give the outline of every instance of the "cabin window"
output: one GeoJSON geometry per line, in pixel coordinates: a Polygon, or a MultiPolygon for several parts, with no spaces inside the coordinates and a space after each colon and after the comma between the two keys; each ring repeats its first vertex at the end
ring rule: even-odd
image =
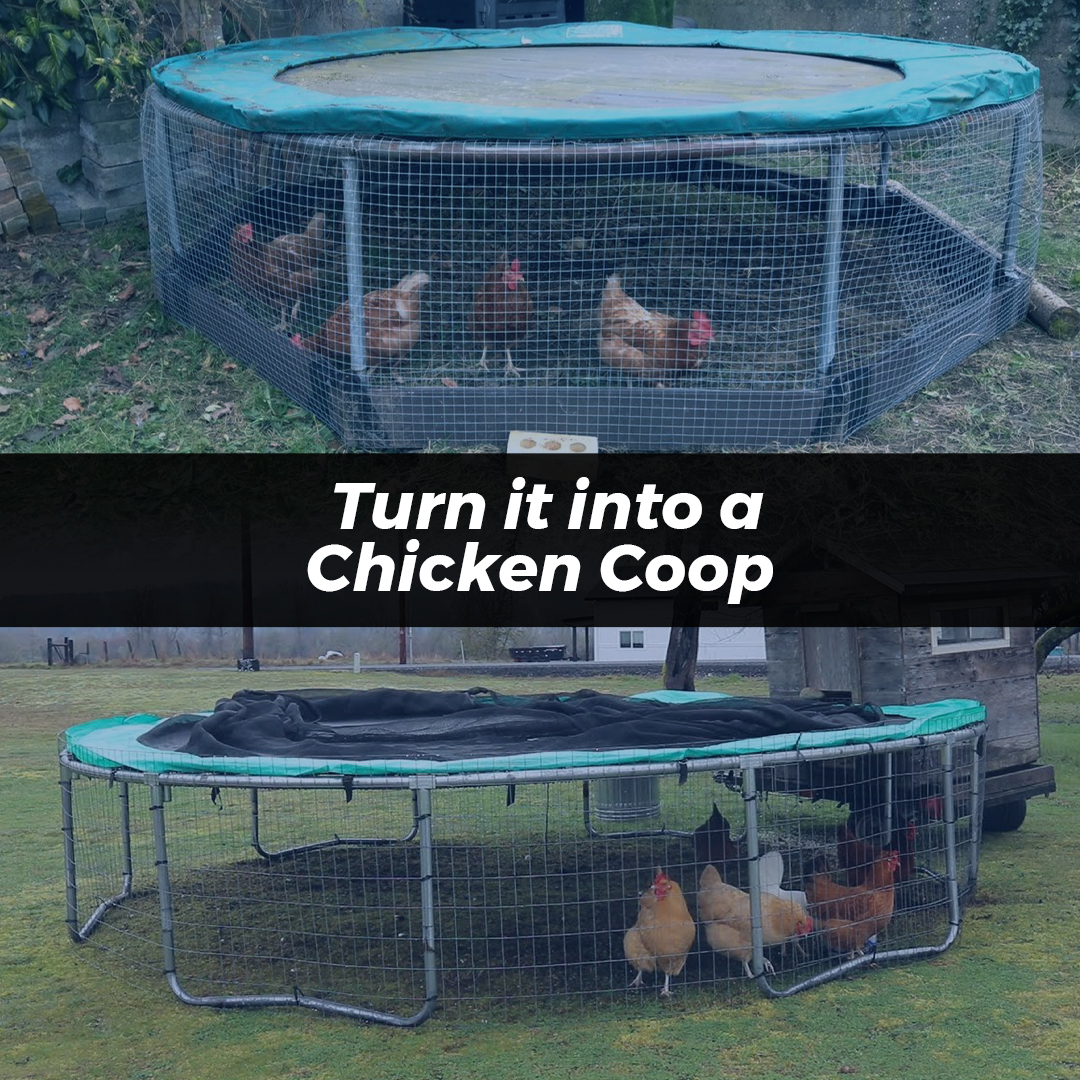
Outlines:
{"type": "Polygon", "coordinates": [[[627,648],[644,649],[644,630],[627,630],[619,632],[619,644],[620,648],[627,648]]]}
{"type": "Polygon", "coordinates": [[[971,651],[1007,647],[1010,643],[1009,627],[1005,623],[1005,603],[948,607],[934,612],[937,625],[931,627],[932,652],[936,654],[971,651]]]}

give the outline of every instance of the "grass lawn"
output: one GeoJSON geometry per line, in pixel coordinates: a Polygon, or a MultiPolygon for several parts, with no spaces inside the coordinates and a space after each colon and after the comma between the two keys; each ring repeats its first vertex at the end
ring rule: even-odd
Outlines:
{"type": "MultiPolygon", "coordinates": [[[[323,451],[341,449],[334,432],[196,333],[167,319],[153,298],[145,220],[89,232],[60,233],[0,247],[0,451],[85,452],[323,451]]],[[[1076,452],[1080,447],[1078,341],[1055,341],[1025,321],[858,433],[843,448],[849,451],[1013,451],[1076,452]]],[[[1037,276],[1073,304],[1080,304],[1080,157],[1053,152],[1045,166],[1045,206],[1037,276]]]]}
{"type": "MultiPolygon", "coordinates": [[[[71,723],[115,713],[191,709],[240,688],[236,672],[148,668],[0,669],[0,699],[6,706],[0,737],[0,803],[4,808],[4,872],[0,880],[0,979],[5,1037],[0,1043],[0,1076],[21,1080],[173,1080],[236,1078],[330,1080],[360,1073],[410,1080],[539,1076],[824,1078],[845,1075],[912,1080],[995,1078],[1073,1078],[1080,1067],[1080,1009],[1074,984],[1080,951],[1075,930],[1080,911],[1080,837],[1074,825],[1080,800],[1080,675],[1042,678],[1043,759],[1057,768],[1058,793],[1032,803],[1026,824],[1017,833],[987,837],[977,892],[958,945],[938,959],[872,972],[775,1003],[752,996],[707,1002],[684,995],[662,1004],[651,994],[622,1009],[509,1022],[435,1018],[414,1031],[400,1031],[288,1009],[223,1012],[181,1006],[158,975],[130,969],[66,938],[55,733],[71,723]]],[[[460,687],[466,679],[320,674],[320,685],[460,687]]],[[[269,671],[243,677],[248,685],[285,688],[299,683],[293,671],[269,671]]],[[[702,679],[699,688],[761,694],[761,680],[702,679]]],[[[501,690],[575,689],[553,679],[506,679],[491,688],[501,690]]],[[[622,693],[651,687],[646,678],[603,677],[588,684],[622,693]]]]}

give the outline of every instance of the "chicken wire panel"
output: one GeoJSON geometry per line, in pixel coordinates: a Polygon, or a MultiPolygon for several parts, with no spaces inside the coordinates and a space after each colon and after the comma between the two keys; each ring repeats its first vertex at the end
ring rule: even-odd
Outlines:
{"type": "MultiPolygon", "coordinates": [[[[451,1013],[509,1016],[576,1008],[633,1007],[662,989],[666,964],[673,993],[708,1000],[751,992],[746,974],[756,964],[750,920],[757,874],[763,927],[762,968],[774,995],[801,990],[858,965],[934,955],[952,943],[962,902],[975,887],[982,759],[976,755],[976,730],[915,740],[913,749],[892,750],[881,745],[785,756],[771,765],[769,756],[693,771],[593,770],[593,778],[468,785],[451,778],[433,779],[427,837],[415,791],[340,784],[259,790],[222,778],[223,787],[173,785],[198,778],[166,777],[162,802],[170,952],[165,969],[174,972],[183,1000],[220,1004],[329,1003],[328,1011],[365,1010],[367,1017],[411,1016],[428,1001],[426,963],[433,963],[439,1007],[451,1013]],[[659,868],[682,888],[690,943],[675,949],[673,959],[642,960],[628,941],[659,868]],[[885,852],[894,878],[874,877],[885,852]],[[630,988],[638,967],[645,967],[638,987],[630,988]]],[[[125,957],[156,968],[161,854],[155,851],[147,820],[154,811],[144,786],[129,784],[135,890],[111,907],[90,938],[125,957]]],[[[73,784],[74,876],[89,905],[114,894],[118,800],[101,770],[101,779],[76,776],[73,784]]],[[[641,937],[661,959],[665,937],[641,937]]]]}
{"type": "Polygon", "coordinates": [[[1041,189],[1038,97],[984,108],[912,129],[784,137],[681,138],[655,142],[477,142],[264,134],[231,129],[150,92],[143,114],[152,255],[159,295],[171,314],[243,360],[357,446],[500,445],[513,427],[597,435],[606,447],[649,449],[796,443],[849,434],[1022,317],[1037,245],[1041,189]]]}
{"type": "Polygon", "coordinates": [[[72,815],[65,817],[65,840],[69,844],[68,867],[67,924],[72,938],[80,942],[92,939],[99,949],[122,960],[124,966],[133,966],[157,975],[161,970],[160,919],[154,863],[154,842],[149,813],[149,790],[141,783],[112,783],[75,774],[64,778],[63,784],[70,784],[72,815]]]}

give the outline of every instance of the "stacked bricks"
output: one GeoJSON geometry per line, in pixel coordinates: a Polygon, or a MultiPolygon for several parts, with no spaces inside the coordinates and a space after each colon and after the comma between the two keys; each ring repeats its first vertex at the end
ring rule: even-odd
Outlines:
{"type": "Polygon", "coordinates": [[[76,85],[83,148],[82,167],[85,179],[102,203],[97,216],[87,210],[83,211],[83,223],[89,226],[117,219],[145,205],[139,112],[138,103],[98,99],[90,79],[82,79],[76,85]]]}
{"type": "Polygon", "coordinates": [[[0,147],[0,230],[6,240],[19,240],[29,232],[48,233],[57,231],[59,226],[56,213],[46,197],[41,184],[34,176],[29,154],[19,146],[5,145],[0,147]]]}

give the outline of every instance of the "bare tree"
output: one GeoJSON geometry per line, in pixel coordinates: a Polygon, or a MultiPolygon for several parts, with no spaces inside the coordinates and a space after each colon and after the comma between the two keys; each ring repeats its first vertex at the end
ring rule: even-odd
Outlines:
{"type": "Polygon", "coordinates": [[[1058,626],[1054,627],[1037,627],[1035,645],[1037,670],[1041,670],[1047,658],[1053,650],[1075,634],[1080,633],[1080,626],[1058,626]]]}

